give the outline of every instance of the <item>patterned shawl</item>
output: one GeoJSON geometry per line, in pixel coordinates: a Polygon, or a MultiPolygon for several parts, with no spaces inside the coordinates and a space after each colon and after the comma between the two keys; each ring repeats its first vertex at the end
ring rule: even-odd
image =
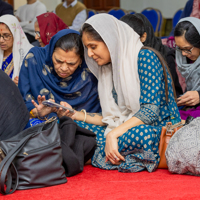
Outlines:
{"type": "Polygon", "coordinates": [[[36,100],[38,95],[45,95],[47,99],[55,99],[55,102],[60,103],[60,101],[64,101],[70,104],[74,108],[78,110],[84,109],[88,112],[101,112],[98,96],[97,87],[97,79],[93,75],[88,69],[86,64],[83,59],[81,66],[76,69],[74,73],[70,76],[64,79],[59,77],[54,70],[52,58],[53,53],[56,42],[63,36],[72,33],[79,34],[79,32],[69,29],[65,29],[60,31],[55,35],[51,39],[49,44],[44,47],[35,47],[31,49],[25,58],[22,66],[19,78],[19,88],[29,111],[35,108],[31,102],[32,98],[36,100]]]}
{"type": "Polygon", "coordinates": [[[37,15],[37,19],[39,26],[40,30],[40,34],[42,42],[46,45],[49,44],[50,40],[55,34],[61,30],[66,29],[68,29],[68,26],[55,14],[51,12],[47,13],[45,13],[38,16],[37,15]]]}

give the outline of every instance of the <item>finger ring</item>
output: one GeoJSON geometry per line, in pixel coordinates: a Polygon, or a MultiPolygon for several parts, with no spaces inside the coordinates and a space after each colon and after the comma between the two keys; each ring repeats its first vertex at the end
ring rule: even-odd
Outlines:
{"type": "Polygon", "coordinates": [[[116,155],[113,160],[119,159],[118,158],[116,155]]]}

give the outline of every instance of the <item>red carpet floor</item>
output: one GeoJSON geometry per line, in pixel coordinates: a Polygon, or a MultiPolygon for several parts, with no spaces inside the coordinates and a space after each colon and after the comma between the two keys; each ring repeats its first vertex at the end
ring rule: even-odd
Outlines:
{"type": "Polygon", "coordinates": [[[0,200],[83,200],[127,200],[125,199],[135,200],[200,200],[200,177],[191,176],[187,175],[180,175],[170,174],[167,170],[163,170],[159,169],[155,172],[149,173],[145,171],[137,173],[120,173],[117,171],[111,171],[103,170],[89,166],[85,166],[84,171],[80,174],[73,177],[68,178],[68,182],[65,184],[45,188],[28,190],[18,191],[11,195],[5,196],[0,195],[0,200]]]}

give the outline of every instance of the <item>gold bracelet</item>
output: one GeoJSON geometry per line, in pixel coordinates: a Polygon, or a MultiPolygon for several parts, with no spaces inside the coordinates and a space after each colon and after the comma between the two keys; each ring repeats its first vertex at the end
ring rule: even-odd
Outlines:
{"type": "Polygon", "coordinates": [[[46,117],[40,118],[38,114],[37,118],[40,120],[45,121],[49,119],[46,117]]]}
{"type": "Polygon", "coordinates": [[[81,112],[84,112],[84,116],[85,114],[83,122],[85,122],[86,121],[87,113],[85,109],[82,109],[81,112]]]}
{"type": "Polygon", "coordinates": [[[30,112],[30,114],[32,118],[36,118],[36,117],[33,113],[33,108],[30,112]]]}
{"type": "Polygon", "coordinates": [[[34,115],[33,110],[33,108],[30,112],[31,117],[33,118],[37,118],[44,121],[48,119],[47,117],[40,118],[40,117],[37,112],[37,116],[34,115]]]}

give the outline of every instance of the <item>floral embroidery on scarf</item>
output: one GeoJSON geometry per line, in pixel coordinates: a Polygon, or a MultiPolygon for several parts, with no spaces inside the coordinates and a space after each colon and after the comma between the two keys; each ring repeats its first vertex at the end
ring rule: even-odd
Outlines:
{"type": "Polygon", "coordinates": [[[15,32],[18,28],[21,32],[21,34],[25,34],[24,33],[21,26],[19,24],[18,26],[14,23],[15,24],[11,24],[13,29],[14,29],[15,32]]]}

